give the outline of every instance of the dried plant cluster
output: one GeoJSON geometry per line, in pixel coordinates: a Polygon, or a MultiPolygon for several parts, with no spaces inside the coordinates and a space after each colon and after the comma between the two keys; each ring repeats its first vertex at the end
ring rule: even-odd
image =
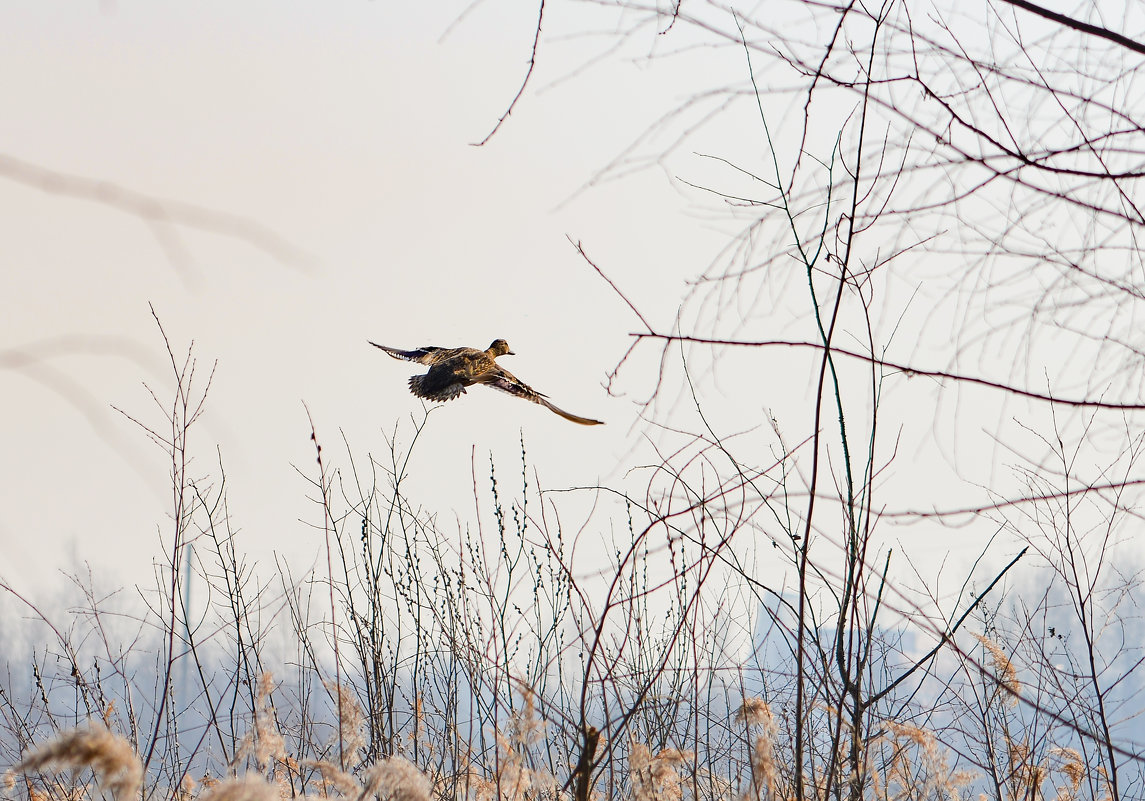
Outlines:
{"type": "MultiPolygon", "coordinates": [[[[273,680],[265,673],[259,684],[259,706],[250,729],[243,737],[227,776],[184,777],[175,790],[143,786],[142,762],[127,739],[98,724],[64,733],[36,747],[3,776],[5,797],[16,797],[18,784],[31,801],[85,801],[103,796],[122,801],[165,793],[176,801],[278,801],[285,798],[348,800],[427,801],[437,798],[461,797],[484,801],[526,801],[530,799],[573,799],[573,795],[555,777],[526,767],[529,746],[537,744],[544,728],[529,700],[512,718],[507,736],[498,736],[499,772],[489,777],[468,766],[461,777],[430,776],[403,756],[391,756],[370,764],[359,762],[351,771],[329,761],[297,761],[283,750],[284,737],[277,731],[272,710],[267,704],[273,680]],[[310,774],[309,792],[298,793],[291,778],[310,774]],[[256,762],[252,768],[240,772],[236,767],[249,756],[256,762]],[[64,769],[72,772],[71,782],[51,778],[64,769]],[[444,792],[448,786],[465,788],[459,795],[444,792]],[[96,781],[81,779],[88,768],[96,781]]],[[[791,801],[796,796],[781,789],[790,779],[775,759],[776,718],[761,698],[747,698],[734,717],[746,729],[751,745],[745,776],[715,778],[697,760],[694,752],[665,747],[654,754],[644,742],[628,742],[624,795],[636,801],[676,800],[699,797],[735,801],[791,801]],[[696,795],[700,782],[716,791],[696,795]]],[[[887,757],[882,770],[873,770],[865,798],[881,801],[905,799],[960,799],[976,777],[971,772],[950,770],[947,753],[932,732],[911,724],[883,721],[880,740],[871,751],[887,757]]],[[[1056,784],[1058,801],[1078,799],[1087,772],[1081,755],[1071,749],[1055,749],[1043,763],[1033,762],[1029,746],[1011,744],[1008,753],[1010,780],[1005,799],[1041,798],[1054,773],[1064,780],[1056,784]]],[[[349,736],[344,749],[353,753],[365,745],[359,733],[364,715],[351,694],[342,693],[339,736],[349,736]]],[[[588,797],[599,799],[615,795],[594,789],[588,797]]]]}
{"type": "MultiPolygon", "coordinates": [[[[174,364],[177,392],[162,442],[172,462],[176,504],[164,578],[148,596],[150,611],[139,618],[160,635],[120,647],[108,621],[125,615],[89,587],[72,625],[63,628],[29,605],[53,640],[30,655],[32,682],[0,689],[5,801],[316,799],[350,800],[599,801],[616,798],[714,801],[925,801],[982,797],[1005,801],[1121,798],[1141,777],[1133,752],[1110,734],[1119,725],[1104,707],[1115,698],[1097,667],[1100,650],[1077,651],[1061,636],[1038,641],[1002,616],[999,586],[1019,559],[1012,559],[954,615],[925,608],[845,542],[837,549],[846,570],[806,560],[803,536],[766,540],[766,553],[795,569],[803,593],[761,593],[761,582],[730,554],[752,554],[741,513],[706,496],[675,495],[688,472],[665,462],[655,473],[671,482],[658,505],[621,498],[625,528],[605,569],[580,570],[550,497],[534,488],[522,440],[519,494],[508,496],[491,460],[485,504],[491,527],[448,537],[402,491],[410,454],[391,442],[388,462],[370,461],[388,481],[347,492],[314,433],[316,471],[313,482],[327,558],[324,568],[296,578],[282,565],[273,590],[243,562],[221,492],[188,472],[188,441],[203,404],[194,394],[194,359],[174,364]],[[1053,662],[1086,659],[1095,668],[1064,674],[1053,662]],[[199,589],[200,606],[185,604],[188,583],[199,589]],[[930,639],[911,645],[903,632],[930,639]]],[[[1086,643],[1103,636],[1085,616],[1073,628],[1086,643]]]]}
{"type": "MultiPolygon", "coordinates": [[[[268,701],[272,687],[272,677],[264,673],[258,685],[258,706],[250,729],[239,742],[228,776],[203,776],[197,781],[186,774],[174,790],[166,790],[172,799],[211,801],[277,801],[284,798],[358,799],[377,798],[393,801],[431,801],[433,785],[429,778],[401,755],[386,758],[369,765],[361,764],[353,774],[335,764],[321,761],[298,762],[287,753],[268,701]],[[305,770],[319,777],[312,785],[313,795],[292,792],[291,777],[300,776],[305,770]],[[254,760],[254,769],[237,772],[248,757],[254,760]]],[[[161,791],[156,787],[143,788],[143,764],[128,740],[96,723],[90,727],[69,731],[33,749],[4,776],[6,793],[15,792],[21,774],[29,799],[69,798],[78,801],[100,797],[100,791],[116,801],[127,801],[161,791]],[[52,780],[50,774],[63,770],[74,771],[71,784],[52,780]],[[89,768],[97,781],[92,783],[74,780],[89,768]],[[40,782],[31,779],[38,774],[43,778],[40,782]]],[[[350,749],[363,744],[356,732],[362,721],[361,710],[350,693],[342,695],[340,737],[349,733],[353,740],[343,744],[350,749]]]]}

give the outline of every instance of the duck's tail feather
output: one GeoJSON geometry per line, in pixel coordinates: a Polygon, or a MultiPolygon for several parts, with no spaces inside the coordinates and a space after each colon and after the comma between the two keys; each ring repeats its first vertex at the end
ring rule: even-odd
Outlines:
{"type": "Polygon", "coordinates": [[[538,395],[537,402],[543,405],[553,412],[569,421],[586,426],[603,424],[603,421],[578,416],[568,412],[558,407],[543,397],[538,395]]]}

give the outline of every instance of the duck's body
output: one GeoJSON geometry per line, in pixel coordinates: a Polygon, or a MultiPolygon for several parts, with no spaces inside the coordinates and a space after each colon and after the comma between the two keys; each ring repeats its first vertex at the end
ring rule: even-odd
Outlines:
{"type": "Polygon", "coordinates": [[[496,339],[486,351],[468,347],[448,348],[427,346],[413,350],[401,350],[369,342],[395,358],[424,364],[431,367],[426,374],[411,377],[409,383],[411,393],[428,400],[444,402],[456,398],[465,393],[467,387],[476,384],[483,384],[542,405],[566,419],[582,425],[599,425],[600,421],[574,415],[555,406],[542,394],[534,390],[495,362],[500,355],[514,355],[505,339],[496,339]]]}

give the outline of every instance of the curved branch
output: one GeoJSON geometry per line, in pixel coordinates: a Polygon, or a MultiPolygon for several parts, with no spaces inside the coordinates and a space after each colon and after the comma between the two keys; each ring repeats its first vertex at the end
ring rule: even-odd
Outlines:
{"type": "Polygon", "coordinates": [[[520,87],[506,110],[489,133],[480,141],[472,144],[476,147],[485,146],[497,132],[512,112],[522,96],[534,70],[544,14],[545,8],[545,0],[541,0],[539,8],[534,40],[531,50],[527,71],[520,87]]]}
{"type": "MultiPolygon", "coordinates": [[[[876,357],[872,355],[831,346],[831,353],[856,359],[901,372],[909,376],[919,376],[973,384],[1040,401],[1074,407],[1127,411],[1145,411],[1145,403],[1118,403],[1100,400],[1064,398],[1047,393],[1035,392],[988,379],[940,370],[931,370],[898,363],[876,357]]],[[[776,346],[822,350],[825,345],[816,342],[792,340],[776,340],[742,341],[656,333],[630,333],[637,339],[653,339],[711,345],[755,347],[776,346]]]]}
{"type": "Polygon", "coordinates": [[[1053,11],[1025,0],[1002,0],[1000,1],[1024,10],[1068,28],[1090,35],[1105,39],[1134,52],[1145,55],[1145,44],[1108,29],[1085,22],[1053,11]]]}

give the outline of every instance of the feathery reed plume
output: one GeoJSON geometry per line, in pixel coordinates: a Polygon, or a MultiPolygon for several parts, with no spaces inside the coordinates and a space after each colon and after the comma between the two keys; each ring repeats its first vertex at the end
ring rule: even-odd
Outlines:
{"type": "Polygon", "coordinates": [[[1040,788],[1048,774],[1046,767],[1035,760],[1035,752],[1027,742],[1016,742],[1006,738],[1013,795],[1016,798],[1034,797],[1039,794],[1040,788]]]}
{"type": "Polygon", "coordinates": [[[91,768],[104,788],[116,799],[128,799],[138,794],[142,784],[143,768],[129,742],[98,724],[86,729],[78,729],[67,732],[29,752],[13,770],[17,772],[51,770],[67,768],[91,768]]]}
{"type": "Polygon", "coordinates": [[[1021,685],[1017,677],[1017,672],[1010,660],[999,645],[982,634],[973,634],[990,654],[998,682],[1009,694],[1007,701],[1008,706],[1017,706],[1021,685]]]}
{"type": "Polygon", "coordinates": [[[471,792],[474,798],[479,800],[485,798],[492,797],[493,791],[490,784],[481,774],[472,761],[471,745],[465,744],[457,753],[455,757],[454,775],[457,786],[461,789],[460,796],[468,798],[471,792]]]}
{"type": "Polygon", "coordinates": [[[306,760],[302,762],[302,767],[317,771],[321,777],[323,786],[331,788],[339,795],[345,797],[357,796],[361,791],[361,787],[352,775],[344,771],[338,766],[330,762],[321,760],[306,760]]]}
{"type": "Polygon", "coordinates": [[[365,715],[353,692],[345,686],[329,681],[324,681],[327,690],[337,698],[337,711],[339,718],[339,736],[346,767],[354,766],[359,762],[358,754],[366,745],[364,734],[365,715]]]}
{"type": "Polygon", "coordinates": [[[229,765],[234,768],[240,761],[249,756],[253,757],[261,770],[266,770],[272,758],[291,765],[291,761],[285,750],[285,743],[277,728],[273,708],[270,704],[269,698],[274,686],[271,673],[263,673],[258,681],[253,726],[241,740],[229,765]]]}
{"type": "Polygon", "coordinates": [[[1056,769],[1067,778],[1070,784],[1070,788],[1058,787],[1058,801],[1072,801],[1076,796],[1086,772],[1084,761],[1079,752],[1071,748],[1054,748],[1049,752],[1051,756],[1057,757],[1063,763],[1056,769]]]}
{"type": "Polygon", "coordinates": [[[482,776],[471,762],[469,754],[461,754],[456,775],[477,801],[514,801],[527,799],[563,797],[559,782],[549,773],[530,769],[526,763],[529,747],[543,736],[546,722],[536,714],[535,693],[521,682],[518,688],[525,705],[510,716],[507,734],[497,731],[492,732],[497,745],[498,767],[496,775],[489,777],[482,776]]]}
{"type": "Polygon", "coordinates": [[[430,801],[432,786],[431,780],[412,763],[400,756],[394,756],[377,763],[368,769],[363,776],[364,785],[358,801],[364,801],[375,794],[393,801],[430,801]]]}
{"type": "Polygon", "coordinates": [[[680,801],[683,795],[682,782],[676,767],[693,758],[693,753],[676,749],[664,749],[654,756],[645,745],[633,740],[629,750],[629,770],[633,801],[680,801]]]}
{"type": "Polygon", "coordinates": [[[302,763],[303,767],[315,770],[320,774],[324,787],[332,788],[335,792],[344,797],[355,797],[364,793],[356,778],[345,769],[357,765],[359,752],[366,744],[363,734],[365,716],[354,694],[347,688],[330,681],[323,681],[324,686],[337,700],[337,710],[339,718],[338,738],[330,743],[339,747],[344,765],[339,765],[327,760],[306,760],[302,763]]]}
{"type": "Polygon", "coordinates": [[[512,715],[510,723],[510,740],[516,750],[523,750],[538,740],[543,736],[546,723],[536,713],[535,694],[531,688],[521,684],[518,689],[526,706],[512,715]]]}
{"type": "Polygon", "coordinates": [[[247,773],[243,777],[233,778],[218,782],[207,790],[200,796],[199,801],[280,801],[279,789],[266,781],[260,776],[252,773],[247,773]]]}
{"type": "Polygon", "coordinates": [[[190,801],[194,796],[194,792],[196,788],[196,783],[193,777],[188,774],[183,777],[176,790],[175,797],[176,801],[190,801]]]}
{"type": "Polygon", "coordinates": [[[736,719],[743,722],[748,726],[757,725],[773,725],[773,716],[769,706],[764,700],[758,697],[749,697],[744,699],[743,703],[736,713],[736,719]]]}
{"type": "Polygon", "coordinates": [[[963,788],[969,785],[977,776],[973,771],[951,771],[946,752],[940,750],[938,740],[932,731],[911,724],[884,720],[883,724],[893,744],[892,757],[888,768],[883,790],[887,798],[917,798],[944,797],[957,801],[963,788]],[[911,745],[920,757],[916,766],[910,760],[911,745]],[[891,794],[890,789],[896,782],[901,788],[899,793],[891,794]]]}
{"type": "Polygon", "coordinates": [[[736,714],[736,719],[742,721],[747,727],[758,726],[760,730],[753,743],[750,765],[751,769],[751,779],[749,784],[743,791],[740,797],[746,801],[751,798],[770,797],[774,795],[778,777],[778,772],[774,754],[774,744],[778,728],[778,724],[768,705],[763,699],[756,697],[746,698],[736,714]]]}
{"type": "Polygon", "coordinates": [[[428,721],[422,692],[415,692],[414,698],[412,727],[406,736],[408,750],[422,749],[427,758],[428,765],[438,753],[438,747],[433,738],[433,730],[428,721]]]}
{"type": "Polygon", "coordinates": [[[499,733],[495,733],[496,741],[504,756],[499,773],[493,783],[497,790],[497,797],[508,800],[525,799],[539,792],[543,785],[534,772],[525,765],[524,749],[517,750],[518,741],[512,738],[507,738],[499,733]]]}

